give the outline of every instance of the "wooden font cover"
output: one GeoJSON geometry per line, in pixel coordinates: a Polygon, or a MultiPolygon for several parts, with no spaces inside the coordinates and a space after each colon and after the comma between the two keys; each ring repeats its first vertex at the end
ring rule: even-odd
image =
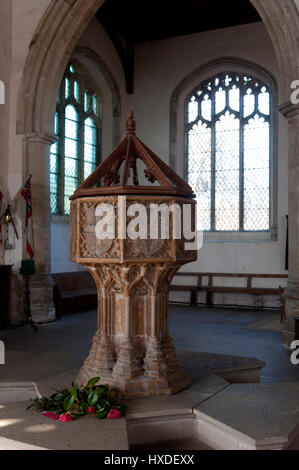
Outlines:
{"type": "Polygon", "coordinates": [[[82,197],[102,195],[132,195],[158,195],[171,196],[173,195],[190,198],[195,198],[192,188],[180,177],[164,162],[147,147],[135,134],[136,125],[133,111],[129,111],[126,126],[127,133],[125,138],[116,148],[95,170],[78,188],[70,199],[73,200],[82,197]],[[140,174],[140,163],[138,166],[138,160],[144,163],[143,175],[140,174]],[[148,184],[139,184],[141,178],[148,181],[148,184]]]}

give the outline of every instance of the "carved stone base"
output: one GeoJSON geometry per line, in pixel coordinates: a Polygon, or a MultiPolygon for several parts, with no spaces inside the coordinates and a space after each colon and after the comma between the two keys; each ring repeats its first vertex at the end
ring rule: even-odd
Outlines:
{"type": "Polygon", "coordinates": [[[143,371],[136,358],[134,348],[132,342],[127,340],[121,343],[118,356],[117,362],[113,370],[113,377],[118,381],[127,380],[125,381],[131,380],[141,375],[143,371]]]}
{"type": "MultiPolygon", "coordinates": [[[[117,391],[122,398],[133,398],[150,396],[155,395],[168,395],[176,393],[190,387],[191,381],[187,374],[180,368],[175,375],[156,378],[148,377],[144,375],[141,375],[130,380],[122,380],[118,378],[114,378],[112,374],[104,376],[102,374],[100,381],[101,384],[108,384],[113,389],[117,391]]],[[[89,368],[83,365],[76,379],[76,382],[78,386],[86,384],[89,379],[98,375],[97,370],[89,368]]]]}
{"type": "Polygon", "coordinates": [[[100,377],[100,383],[108,384],[122,396],[126,398],[176,393],[188,387],[191,382],[188,376],[180,367],[173,345],[173,341],[169,333],[161,343],[155,338],[149,338],[147,342],[147,350],[143,361],[136,358],[135,349],[131,341],[122,341],[119,347],[116,360],[113,352],[114,348],[113,343],[110,338],[102,335],[98,331],[94,337],[91,349],[88,357],[81,368],[75,382],[80,386],[86,384],[89,379],[98,376],[100,377]]]}
{"type": "Polygon", "coordinates": [[[147,343],[147,349],[145,358],[144,362],[145,376],[153,378],[158,378],[156,379],[167,377],[167,365],[163,353],[160,342],[155,337],[149,339],[147,343]]]}
{"type": "Polygon", "coordinates": [[[85,361],[84,364],[88,369],[93,370],[98,372],[94,376],[101,375],[109,375],[112,371],[115,364],[115,360],[110,339],[108,337],[101,335],[98,330],[92,341],[92,346],[89,355],[85,361]]]}

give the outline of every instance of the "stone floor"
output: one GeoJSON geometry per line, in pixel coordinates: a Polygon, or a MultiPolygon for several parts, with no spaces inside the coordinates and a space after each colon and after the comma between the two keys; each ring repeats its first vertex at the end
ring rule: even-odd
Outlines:
{"type": "MultiPolygon", "coordinates": [[[[288,390],[299,385],[299,367],[291,364],[289,354],[282,349],[280,332],[253,330],[246,329],[249,325],[280,314],[274,311],[260,311],[244,309],[196,308],[171,305],[170,310],[170,330],[175,340],[176,349],[186,351],[179,357],[187,359],[188,366],[189,351],[199,351],[207,354],[202,356],[206,362],[209,357],[209,353],[247,357],[254,357],[266,363],[266,367],[262,370],[262,382],[266,387],[268,382],[276,383],[280,392],[274,396],[278,411],[274,417],[269,415],[269,427],[276,432],[275,427],[280,421],[280,403],[286,390],[286,399],[290,404],[290,408],[282,409],[282,415],[291,415],[297,423],[297,389],[292,392],[288,390]],[[291,393],[291,401],[287,396],[291,393]],[[284,383],[281,387],[278,382],[284,383]]],[[[0,366],[0,383],[23,382],[35,381],[41,394],[47,395],[56,387],[68,385],[75,376],[90,347],[90,342],[96,326],[96,311],[65,315],[58,323],[41,326],[37,333],[26,327],[0,332],[0,339],[4,341],[6,349],[6,366],[0,366]]],[[[185,404],[182,400],[181,413],[183,420],[186,412],[186,427],[196,400],[199,404],[198,410],[199,420],[202,415],[214,419],[209,407],[213,409],[214,393],[216,402],[220,399],[220,409],[222,396],[240,390],[256,391],[253,385],[230,385],[222,379],[214,376],[212,385],[205,381],[200,380],[200,385],[209,396],[207,404],[200,405],[197,394],[202,391],[190,389],[189,394],[195,393],[194,400],[185,404]]],[[[190,437],[186,440],[183,433],[180,439],[174,439],[165,446],[162,440],[152,445],[143,444],[140,448],[147,449],[191,449],[196,448],[205,449],[206,445],[194,440],[190,437]]],[[[8,426],[7,439],[16,439],[17,429],[8,426]]],[[[0,414],[8,418],[14,408],[7,404],[0,414]]],[[[267,394],[263,388],[258,387],[261,404],[267,394]]],[[[180,397],[173,396],[166,399],[169,406],[180,397]]],[[[51,428],[49,435],[53,437],[52,448],[55,447],[55,430],[51,428]]],[[[242,412],[239,420],[246,422],[249,416],[242,412]]],[[[42,446],[42,441],[34,438],[33,445],[42,446]]],[[[51,424],[37,421],[41,418],[36,417],[37,426],[51,424]]],[[[18,417],[25,404],[19,403],[18,417]]],[[[269,410],[265,409],[266,417],[261,416],[264,421],[268,419],[269,410]]],[[[137,413],[138,402],[130,412],[137,413]]],[[[157,414],[157,404],[153,403],[155,417],[157,414]]],[[[233,408],[230,414],[237,415],[233,408]]],[[[103,446],[100,441],[94,445],[103,446]]],[[[233,424],[229,420],[228,429],[233,424]]],[[[177,415],[178,408],[174,403],[177,415]]],[[[207,399],[203,395],[203,403],[207,399]]],[[[222,420],[225,424],[226,415],[222,420]]]]}
{"type": "MultiPolygon", "coordinates": [[[[289,354],[282,349],[280,332],[250,330],[244,329],[253,323],[280,313],[273,311],[212,308],[208,310],[201,307],[172,306],[170,308],[170,329],[175,341],[176,349],[249,357],[255,357],[267,363],[262,372],[261,382],[299,382],[299,367],[291,365],[289,354]]],[[[0,339],[4,341],[6,348],[6,365],[0,367],[0,381],[5,382],[26,381],[39,381],[50,382],[49,377],[78,368],[87,355],[90,347],[90,342],[96,327],[96,311],[66,315],[59,322],[39,327],[38,334],[28,327],[0,332],[0,339]]]]}
{"type": "Polygon", "coordinates": [[[280,315],[279,311],[267,310],[212,308],[207,310],[200,307],[189,307],[172,305],[170,309],[170,328],[175,341],[176,348],[181,349],[198,351],[258,358],[266,363],[266,367],[262,371],[261,382],[299,382],[299,366],[293,366],[290,361],[290,354],[281,347],[281,332],[253,330],[247,330],[246,327],[253,323],[269,318],[275,315],[280,315]]]}

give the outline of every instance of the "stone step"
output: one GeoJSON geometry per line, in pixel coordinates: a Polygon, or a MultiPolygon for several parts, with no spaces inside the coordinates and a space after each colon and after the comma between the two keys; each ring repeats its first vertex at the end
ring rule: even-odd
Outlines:
{"type": "Polygon", "coordinates": [[[35,382],[20,382],[18,383],[0,383],[0,405],[3,404],[13,403],[20,402],[27,400],[31,398],[36,398],[38,395],[38,391],[35,382]]]}
{"type": "Polygon", "coordinates": [[[202,374],[192,386],[184,391],[174,395],[168,396],[154,396],[152,397],[127,400],[128,407],[127,418],[128,435],[130,446],[156,444],[163,442],[182,440],[189,439],[194,437],[195,422],[195,416],[193,411],[196,405],[200,404],[222,390],[229,385],[226,381],[216,376],[202,374]]]}
{"type": "Polygon", "coordinates": [[[264,383],[262,384],[235,384],[231,385],[205,402],[196,406],[194,412],[196,417],[195,424],[195,435],[197,439],[217,450],[284,450],[288,449],[299,450],[299,383],[264,383]]]}
{"type": "Polygon", "coordinates": [[[151,443],[140,445],[130,446],[130,450],[161,451],[184,450],[212,450],[210,447],[194,438],[188,438],[186,439],[181,439],[170,441],[155,443],[151,443]]]}

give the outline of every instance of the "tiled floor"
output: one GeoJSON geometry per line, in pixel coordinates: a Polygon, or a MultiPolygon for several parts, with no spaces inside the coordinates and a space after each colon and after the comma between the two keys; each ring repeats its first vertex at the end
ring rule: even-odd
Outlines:
{"type": "MultiPolygon", "coordinates": [[[[264,360],[267,364],[262,373],[262,382],[299,382],[299,367],[291,364],[289,354],[282,349],[280,332],[245,330],[246,326],[280,313],[271,311],[262,311],[243,309],[214,308],[207,310],[201,307],[172,306],[170,308],[170,329],[175,341],[176,347],[180,349],[253,357],[264,360]]],[[[0,338],[5,342],[6,350],[6,366],[0,366],[0,381],[42,380],[47,377],[78,368],[88,353],[91,339],[96,327],[96,311],[86,312],[66,315],[56,324],[41,326],[36,334],[31,328],[20,328],[0,333],[0,338]]]]}

